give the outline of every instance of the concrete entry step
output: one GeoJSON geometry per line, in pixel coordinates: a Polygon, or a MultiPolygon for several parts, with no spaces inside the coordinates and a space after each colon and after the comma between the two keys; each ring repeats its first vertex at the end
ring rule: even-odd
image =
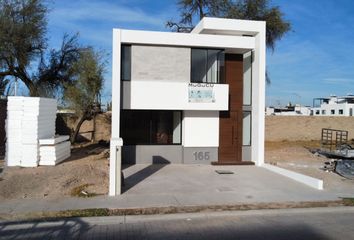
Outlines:
{"type": "Polygon", "coordinates": [[[234,172],[229,170],[215,170],[216,173],[221,174],[234,174],[234,172]]]}
{"type": "Polygon", "coordinates": [[[243,161],[239,162],[211,162],[212,165],[255,165],[255,163],[251,161],[243,161]]]}

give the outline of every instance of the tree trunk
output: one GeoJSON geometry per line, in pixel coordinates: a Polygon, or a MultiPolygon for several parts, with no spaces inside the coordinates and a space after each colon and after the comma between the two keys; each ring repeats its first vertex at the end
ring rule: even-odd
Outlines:
{"type": "Polygon", "coordinates": [[[18,71],[13,75],[22,81],[28,89],[29,91],[29,95],[32,97],[38,97],[39,95],[38,89],[37,87],[32,80],[28,78],[24,71],[18,71]]]}
{"type": "Polygon", "coordinates": [[[96,113],[93,117],[92,122],[93,120],[93,132],[92,133],[91,142],[94,142],[95,140],[96,125],[96,113]]]}
{"type": "Polygon", "coordinates": [[[71,134],[71,138],[70,140],[72,144],[76,141],[77,136],[81,127],[81,126],[86,119],[86,114],[83,114],[80,119],[76,126],[74,131],[72,135],[71,134]]]}
{"type": "Polygon", "coordinates": [[[203,7],[203,0],[198,0],[199,15],[200,20],[202,20],[204,16],[203,7]]]}

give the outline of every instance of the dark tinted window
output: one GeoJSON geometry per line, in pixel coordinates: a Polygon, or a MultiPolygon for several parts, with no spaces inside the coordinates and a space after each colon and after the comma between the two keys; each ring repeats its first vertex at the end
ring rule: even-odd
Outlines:
{"type": "Polygon", "coordinates": [[[192,61],[191,66],[191,78],[192,82],[206,82],[207,56],[207,50],[203,49],[192,49],[191,60],[192,61]]]}
{"type": "Polygon", "coordinates": [[[198,83],[223,83],[224,65],[224,51],[215,49],[191,49],[191,82],[198,83]]]}
{"type": "Polygon", "coordinates": [[[121,135],[123,139],[125,145],[142,145],[159,144],[163,145],[168,144],[181,144],[181,112],[177,111],[156,111],[134,110],[123,110],[121,114],[121,135]]]}
{"type": "Polygon", "coordinates": [[[122,80],[131,80],[131,46],[127,45],[122,45],[121,50],[121,76],[122,80]]]}

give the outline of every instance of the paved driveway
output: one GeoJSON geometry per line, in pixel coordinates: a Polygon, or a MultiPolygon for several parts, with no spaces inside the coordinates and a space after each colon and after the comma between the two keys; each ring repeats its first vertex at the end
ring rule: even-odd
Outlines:
{"type": "Polygon", "coordinates": [[[244,204],[298,202],[311,201],[326,201],[339,200],[340,195],[326,190],[317,190],[260,167],[250,166],[222,166],[200,165],[132,165],[124,168],[125,183],[124,192],[121,196],[114,197],[102,196],[90,198],[36,199],[22,199],[0,202],[0,214],[19,214],[28,212],[49,211],[55,211],[75,209],[101,208],[120,209],[166,207],[201,206],[220,205],[235,205],[244,204]],[[218,174],[214,170],[230,170],[234,174],[218,174]]]}
{"type": "Polygon", "coordinates": [[[339,196],[326,190],[316,190],[305,185],[260,167],[252,166],[223,166],[201,165],[133,165],[124,169],[125,180],[124,195],[128,197],[132,196],[148,198],[156,196],[169,196],[174,198],[176,204],[186,205],[205,204],[215,204],[267,202],[309,201],[337,200],[339,196]],[[215,170],[228,170],[233,172],[233,174],[218,174],[215,170]]]}

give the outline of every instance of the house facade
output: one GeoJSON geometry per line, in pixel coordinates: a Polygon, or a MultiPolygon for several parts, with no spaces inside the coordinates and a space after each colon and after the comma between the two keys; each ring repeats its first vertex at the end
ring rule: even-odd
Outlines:
{"type": "Polygon", "coordinates": [[[121,194],[120,181],[121,164],[148,163],[209,164],[249,164],[262,165],[264,161],[265,58],[266,51],[265,38],[265,22],[211,18],[203,18],[191,33],[155,32],[117,29],[113,29],[112,126],[112,133],[110,157],[110,195],[121,194]]]}
{"type": "Polygon", "coordinates": [[[310,116],[311,112],[311,107],[305,106],[303,106],[299,104],[292,105],[288,104],[290,105],[283,107],[266,107],[265,114],[268,116],[310,116]]]}
{"type": "Polygon", "coordinates": [[[354,108],[354,97],[353,95],[341,96],[337,96],[333,95],[327,98],[318,98],[314,99],[313,103],[313,107],[311,111],[311,115],[318,116],[353,116],[354,108]]]}

